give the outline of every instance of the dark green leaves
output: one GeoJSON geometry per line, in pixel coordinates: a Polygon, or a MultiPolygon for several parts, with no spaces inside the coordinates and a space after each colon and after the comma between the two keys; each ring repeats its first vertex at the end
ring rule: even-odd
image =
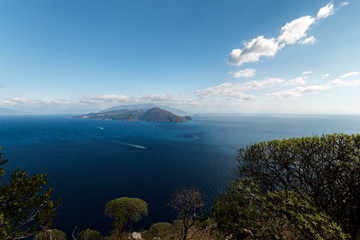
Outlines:
{"type": "MultiPolygon", "coordinates": [[[[30,236],[49,227],[56,215],[55,210],[59,205],[60,200],[54,201],[50,201],[51,193],[51,188],[43,190],[44,185],[49,182],[45,174],[39,174],[30,176],[24,171],[18,169],[11,174],[10,181],[6,184],[1,182],[0,189],[0,239],[18,239],[30,236]]],[[[4,169],[0,167],[0,181],[4,173],[4,169]]],[[[7,161],[2,160],[0,165],[4,165],[7,161]]]]}

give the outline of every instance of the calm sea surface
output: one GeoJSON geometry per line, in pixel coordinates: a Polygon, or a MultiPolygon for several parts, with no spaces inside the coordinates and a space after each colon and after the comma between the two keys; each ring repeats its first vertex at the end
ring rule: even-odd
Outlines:
{"type": "Polygon", "coordinates": [[[209,206],[218,193],[224,189],[236,175],[236,153],[239,148],[258,141],[293,137],[310,136],[339,132],[350,134],[360,134],[360,116],[303,116],[289,117],[279,116],[265,117],[255,116],[211,117],[195,117],[193,121],[185,123],[158,123],[107,121],[82,119],[72,119],[65,116],[50,116],[0,116],[0,144],[4,158],[9,160],[5,167],[8,174],[18,167],[31,174],[46,172],[51,181],[49,186],[53,187],[53,195],[62,199],[61,206],[58,210],[59,215],[54,224],[58,228],[70,235],[76,225],[80,230],[88,227],[107,233],[111,228],[111,220],[103,216],[104,204],[110,200],[124,196],[141,198],[149,204],[149,217],[145,218],[136,226],[140,230],[146,228],[154,222],[174,220],[174,214],[167,205],[174,190],[186,186],[196,187],[206,194],[209,206]]]}

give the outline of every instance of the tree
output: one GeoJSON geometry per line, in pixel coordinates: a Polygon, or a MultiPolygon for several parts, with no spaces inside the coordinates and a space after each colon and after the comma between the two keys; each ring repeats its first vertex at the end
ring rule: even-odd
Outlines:
{"type": "Polygon", "coordinates": [[[256,185],[247,182],[243,180],[238,180],[230,184],[226,192],[219,197],[211,209],[211,213],[220,228],[226,235],[239,240],[242,239],[314,239],[322,240],[329,239],[348,239],[349,236],[342,231],[341,227],[337,224],[323,211],[316,206],[311,198],[295,192],[276,191],[272,192],[261,193],[256,185]]]}
{"type": "MultiPolygon", "coordinates": [[[[59,206],[61,200],[52,201],[50,200],[52,188],[43,191],[43,186],[50,181],[46,178],[46,174],[38,174],[30,176],[24,171],[18,169],[11,174],[9,181],[5,185],[2,181],[5,171],[2,166],[8,161],[3,159],[0,163],[0,239],[19,239],[31,236],[50,227],[56,215],[55,209],[59,206]]],[[[0,152],[0,161],[2,155],[0,152]]]]}
{"type": "Polygon", "coordinates": [[[178,218],[182,220],[182,236],[183,240],[191,239],[196,232],[188,239],[188,233],[190,228],[194,225],[196,221],[200,216],[200,214],[204,206],[204,203],[202,199],[202,195],[198,189],[192,188],[184,188],[179,191],[176,191],[173,195],[171,199],[170,205],[178,214],[178,218]]]}
{"type": "Polygon", "coordinates": [[[35,235],[34,240],[67,240],[66,235],[65,233],[60,230],[54,229],[48,229],[50,230],[46,230],[43,232],[39,233],[35,235]]]}
{"type": "Polygon", "coordinates": [[[280,191],[291,192],[310,197],[316,206],[330,217],[348,233],[354,238],[360,228],[360,135],[331,134],[317,137],[311,137],[295,138],[256,143],[239,150],[239,170],[241,178],[251,178],[254,183],[259,186],[262,193],[280,191]]]}
{"type": "Polygon", "coordinates": [[[116,232],[116,236],[119,237],[121,233],[129,227],[131,223],[137,222],[144,216],[148,216],[148,204],[144,201],[137,198],[133,198],[123,197],[119,198],[109,201],[105,206],[105,215],[114,219],[114,223],[113,223],[116,232]]]}
{"type": "Polygon", "coordinates": [[[95,230],[87,229],[86,230],[82,232],[79,239],[82,240],[101,240],[102,238],[102,236],[100,232],[95,230]]]}
{"type": "Polygon", "coordinates": [[[158,238],[162,240],[166,240],[173,239],[174,231],[174,227],[171,223],[165,222],[160,222],[151,225],[148,231],[147,230],[143,236],[146,239],[151,239],[158,238]]]}

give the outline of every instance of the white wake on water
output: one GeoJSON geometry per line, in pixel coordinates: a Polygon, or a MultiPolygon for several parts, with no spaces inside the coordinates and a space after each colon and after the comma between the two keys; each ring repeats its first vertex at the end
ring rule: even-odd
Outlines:
{"type": "Polygon", "coordinates": [[[139,145],[132,144],[123,142],[119,142],[122,144],[126,146],[127,146],[139,149],[146,149],[146,147],[139,145]]]}

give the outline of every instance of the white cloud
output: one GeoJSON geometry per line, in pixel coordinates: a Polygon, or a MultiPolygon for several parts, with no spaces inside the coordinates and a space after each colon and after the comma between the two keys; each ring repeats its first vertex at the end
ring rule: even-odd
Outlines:
{"type": "Polygon", "coordinates": [[[251,81],[243,83],[239,83],[235,84],[229,82],[225,83],[212,87],[207,88],[202,90],[196,90],[196,94],[199,98],[203,100],[209,98],[214,99],[220,99],[218,98],[229,100],[241,101],[250,100],[254,100],[255,96],[243,93],[248,89],[261,90],[259,89],[269,88],[284,82],[284,80],[279,78],[271,78],[261,81],[251,81]]]}
{"type": "Polygon", "coordinates": [[[243,88],[244,90],[251,89],[255,89],[257,90],[265,88],[269,88],[282,83],[286,81],[280,78],[271,78],[260,81],[252,81],[240,84],[243,88]]]}
{"type": "Polygon", "coordinates": [[[202,90],[198,90],[194,93],[202,100],[206,100],[205,99],[209,98],[217,100],[222,99],[229,101],[235,100],[236,101],[254,100],[256,98],[252,95],[251,95],[243,93],[244,89],[241,84],[234,84],[227,82],[214,87],[210,87],[202,90]]]}
{"type": "Polygon", "coordinates": [[[316,40],[315,37],[311,36],[311,37],[306,38],[300,41],[301,44],[305,45],[310,44],[308,45],[312,45],[314,44],[316,40]]]}
{"type": "Polygon", "coordinates": [[[254,77],[256,73],[256,70],[252,68],[247,68],[249,69],[241,70],[239,71],[234,73],[233,76],[235,78],[243,78],[254,77]]]}
{"type": "Polygon", "coordinates": [[[304,74],[302,75],[308,75],[314,73],[311,71],[306,71],[302,73],[304,74]]]}
{"type": "Polygon", "coordinates": [[[228,64],[239,66],[247,62],[257,62],[261,56],[266,56],[270,57],[275,56],[279,48],[279,46],[277,42],[276,42],[274,38],[268,39],[267,39],[262,36],[258,36],[260,37],[256,38],[249,42],[245,42],[244,44],[245,46],[243,50],[239,49],[235,49],[231,52],[229,57],[227,61],[228,64]]]}
{"type": "Polygon", "coordinates": [[[304,95],[309,94],[310,94],[326,90],[331,88],[331,86],[327,85],[312,85],[314,86],[298,87],[277,92],[274,93],[266,94],[267,96],[271,97],[276,100],[280,100],[295,99],[304,95]]]}
{"type": "Polygon", "coordinates": [[[15,98],[7,99],[0,99],[0,105],[7,106],[37,106],[48,106],[61,107],[65,107],[73,103],[63,99],[36,99],[36,100],[24,98],[14,97],[15,98]]]}
{"type": "Polygon", "coordinates": [[[316,19],[324,19],[333,14],[334,14],[334,6],[332,2],[330,3],[329,3],[325,6],[320,9],[317,14],[316,19]]]}
{"type": "Polygon", "coordinates": [[[313,17],[309,16],[305,16],[300,18],[296,19],[291,22],[286,24],[285,26],[281,28],[281,34],[278,38],[278,41],[282,41],[286,43],[287,44],[293,44],[300,40],[301,39],[306,37],[306,32],[314,22],[315,20],[313,17]]]}
{"type": "Polygon", "coordinates": [[[341,79],[353,76],[357,76],[360,75],[360,72],[350,72],[345,74],[339,77],[341,78],[341,79]]]}
{"type": "Polygon", "coordinates": [[[342,2],[341,5],[341,7],[346,6],[350,3],[348,2],[342,2]]]}
{"type": "Polygon", "coordinates": [[[330,74],[326,73],[328,74],[324,74],[322,77],[322,79],[330,77],[330,74]]]}
{"type": "Polygon", "coordinates": [[[32,99],[22,98],[0,99],[0,106],[8,107],[9,106],[21,108],[26,109],[31,112],[31,109],[39,109],[45,111],[53,109],[89,109],[98,110],[124,104],[147,103],[153,103],[161,105],[176,106],[187,106],[200,104],[198,100],[194,98],[190,98],[182,96],[175,96],[171,93],[165,93],[163,94],[151,94],[140,97],[131,96],[115,95],[91,96],[87,96],[77,99],[32,99]]]}
{"type": "Polygon", "coordinates": [[[346,81],[338,79],[336,79],[328,83],[329,86],[336,87],[334,86],[343,87],[353,87],[360,86],[360,80],[356,80],[346,81]]]}
{"type": "Polygon", "coordinates": [[[296,19],[290,22],[285,24],[281,29],[281,34],[276,38],[264,38],[264,36],[259,36],[253,39],[249,42],[244,42],[244,49],[233,49],[228,57],[227,64],[239,66],[245,63],[252,62],[258,62],[261,57],[272,57],[276,55],[278,51],[284,48],[285,46],[297,43],[304,44],[314,44],[316,40],[314,36],[307,37],[307,32],[310,28],[317,20],[324,19],[333,14],[334,14],[334,6],[331,2],[325,6],[321,8],[318,12],[316,17],[308,16],[304,16],[296,19]]]}
{"type": "MultiPolygon", "coordinates": [[[[355,76],[360,75],[360,72],[351,72],[341,76],[340,78],[331,81],[325,84],[319,85],[313,85],[293,88],[277,92],[266,94],[268,96],[278,100],[295,99],[304,95],[309,94],[315,93],[337,87],[356,87],[360,86],[360,81],[359,79],[353,80],[341,80],[344,78],[351,76],[355,76]]],[[[285,85],[294,85],[289,83],[299,83],[301,84],[303,80],[305,85],[306,81],[300,77],[298,77],[285,83],[285,85]]],[[[326,76],[326,77],[330,76],[330,74],[326,74],[322,77],[326,76]]]]}
{"type": "Polygon", "coordinates": [[[307,83],[305,79],[307,78],[305,77],[298,77],[293,79],[292,79],[286,82],[285,85],[305,85],[307,83]]]}

